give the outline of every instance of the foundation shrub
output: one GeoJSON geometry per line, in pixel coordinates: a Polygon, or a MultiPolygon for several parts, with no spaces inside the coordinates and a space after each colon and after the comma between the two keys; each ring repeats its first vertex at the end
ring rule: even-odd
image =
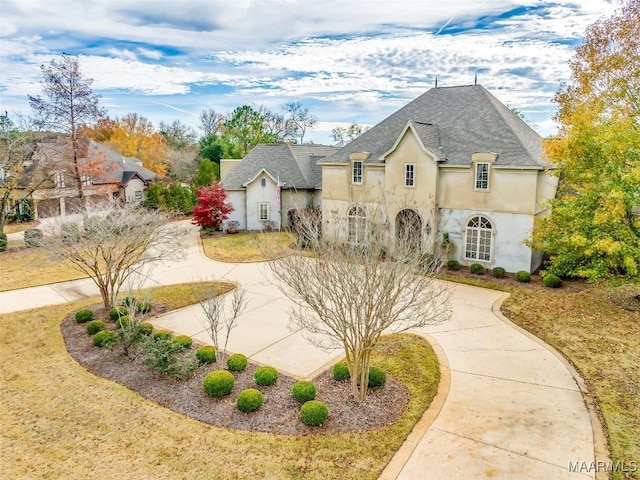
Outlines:
{"type": "Polygon", "coordinates": [[[522,270],[515,273],[515,279],[519,282],[526,283],[530,282],[531,278],[531,276],[529,272],[522,270]]]}
{"type": "Polygon", "coordinates": [[[293,396],[298,402],[303,403],[314,400],[317,392],[314,382],[302,380],[295,383],[292,388],[292,392],[293,396]]]}
{"type": "Polygon", "coordinates": [[[190,337],[186,335],[179,335],[173,338],[173,342],[177,344],[179,346],[184,350],[190,349],[193,344],[193,339],[190,337]]]}
{"type": "Polygon", "coordinates": [[[550,275],[546,275],[543,279],[543,285],[550,288],[558,288],[562,286],[562,280],[557,276],[553,274],[548,274],[550,275]]]}
{"type": "Polygon", "coordinates": [[[204,363],[212,363],[216,361],[216,351],[214,346],[204,346],[199,348],[196,352],[196,357],[199,362],[204,363]]]}
{"type": "Polygon", "coordinates": [[[475,275],[484,275],[485,273],[485,267],[482,265],[478,263],[474,263],[470,265],[469,269],[470,273],[471,273],[475,275]]]}
{"type": "Polygon", "coordinates": [[[232,392],[235,383],[235,379],[230,372],[223,370],[218,370],[208,374],[203,381],[203,386],[205,393],[210,396],[215,397],[220,397],[228,395],[232,392]]]}
{"type": "Polygon", "coordinates": [[[345,380],[350,378],[349,370],[346,362],[339,362],[334,364],[332,368],[332,375],[335,381],[340,381],[345,380]]]}
{"type": "Polygon", "coordinates": [[[248,364],[248,361],[246,356],[242,354],[237,353],[231,355],[227,360],[227,368],[231,371],[239,372],[245,370],[248,364]]]}
{"type": "Polygon", "coordinates": [[[115,307],[110,309],[108,314],[110,319],[113,321],[115,321],[119,318],[127,315],[129,310],[125,307],[115,307]]]}
{"type": "Polygon", "coordinates": [[[95,320],[88,322],[86,326],[86,330],[89,335],[94,335],[99,332],[103,330],[105,330],[105,325],[103,321],[98,320],[95,320]]]}
{"type": "Polygon", "coordinates": [[[238,408],[242,411],[248,413],[257,410],[262,406],[263,402],[263,396],[261,392],[256,389],[250,388],[242,391],[239,395],[236,403],[238,408]]]}
{"type": "Polygon", "coordinates": [[[326,405],[322,402],[314,400],[303,403],[300,409],[300,419],[305,425],[312,426],[320,426],[325,423],[329,415],[329,411],[326,405]]]}
{"type": "Polygon", "coordinates": [[[460,264],[457,260],[451,259],[447,261],[446,265],[447,269],[452,271],[456,271],[460,270],[460,264]]]}
{"type": "Polygon", "coordinates": [[[76,312],[75,317],[77,323],[85,323],[90,321],[94,319],[94,314],[92,310],[87,309],[83,309],[76,312]]]}
{"type": "Polygon", "coordinates": [[[504,268],[500,267],[494,267],[491,272],[492,276],[495,278],[503,278],[506,276],[506,272],[504,268]]]}
{"type": "Polygon", "coordinates": [[[109,346],[114,342],[115,336],[114,332],[107,330],[102,330],[93,335],[92,340],[94,346],[105,347],[109,346]]]}
{"type": "Polygon", "coordinates": [[[257,369],[254,374],[254,378],[257,384],[261,386],[270,386],[276,383],[279,376],[278,372],[275,368],[268,366],[264,366],[257,369]]]}
{"type": "Polygon", "coordinates": [[[386,373],[381,369],[372,365],[369,369],[368,382],[368,387],[379,387],[383,386],[386,382],[386,373]]]}

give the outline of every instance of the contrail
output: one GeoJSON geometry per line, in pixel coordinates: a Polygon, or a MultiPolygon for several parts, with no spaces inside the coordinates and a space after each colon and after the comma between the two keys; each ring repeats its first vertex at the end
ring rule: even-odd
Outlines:
{"type": "Polygon", "coordinates": [[[452,21],[454,18],[455,17],[451,17],[435,34],[436,35],[440,34],[452,21]]]}

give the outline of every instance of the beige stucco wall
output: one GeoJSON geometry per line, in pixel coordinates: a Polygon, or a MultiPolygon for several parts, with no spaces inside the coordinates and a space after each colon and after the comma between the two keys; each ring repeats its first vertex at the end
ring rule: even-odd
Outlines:
{"type": "Polygon", "coordinates": [[[233,168],[235,168],[243,159],[220,159],[220,179],[223,180],[233,168]]]}
{"type": "Polygon", "coordinates": [[[146,188],[143,181],[136,177],[132,177],[125,188],[125,201],[128,203],[140,203],[145,197],[145,192],[146,188]],[[135,192],[140,190],[141,194],[141,198],[137,200],[135,198],[135,192]]]}

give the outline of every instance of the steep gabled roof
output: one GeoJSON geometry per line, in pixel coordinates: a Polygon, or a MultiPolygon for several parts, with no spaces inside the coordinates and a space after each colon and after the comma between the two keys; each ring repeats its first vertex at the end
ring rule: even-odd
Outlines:
{"type": "Polygon", "coordinates": [[[425,147],[434,152],[442,152],[440,159],[445,159],[444,165],[470,165],[472,153],[481,152],[494,152],[498,154],[495,166],[540,167],[548,165],[543,161],[542,138],[521,119],[480,85],[432,88],[357,138],[333,155],[322,161],[326,163],[347,163],[350,153],[364,151],[372,153],[366,163],[379,163],[385,160],[381,157],[391,149],[406,125],[410,122],[425,147]]]}
{"type": "Polygon", "coordinates": [[[93,180],[94,184],[118,182],[125,186],[129,180],[136,174],[145,182],[149,182],[157,177],[155,173],[142,166],[142,162],[138,159],[134,157],[124,157],[106,146],[91,140],[88,152],[89,158],[96,159],[103,157],[105,158],[107,165],[104,169],[105,173],[98,178],[93,180]]]}
{"type": "Polygon", "coordinates": [[[259,144],[252,149],[238,165],[234,167],[221,182],[227,190],[236,190],[241,189],[263,169],[274,179],[279,178],[283,188],[308,189],[314,189],[321,181],[321,167],[315,164],[322,158],[334,153],[338,150],[334,147],[321,145],[259,144]]]}

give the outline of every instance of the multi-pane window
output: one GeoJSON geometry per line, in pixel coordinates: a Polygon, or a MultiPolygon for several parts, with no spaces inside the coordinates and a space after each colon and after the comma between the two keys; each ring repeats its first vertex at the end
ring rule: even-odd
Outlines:
{"type": "Polygon", "coordinates": [[[488,190],[489,186],[489,171],[490,163],[476,163],[475,186],[475,190],[488,190]]]}
{"type": "Polygon", "coordinates": [[[493,232],[492,226],[489,220],[482,216],[475,216],[468,222],[466,230],[465,251],[465,258],[474,260],[487,261],[491,261],[491,251],[493,232]]]}
{"type": "Polygon", "coordinates": [[[355,184],[362,184],[363,168],[363,162],[361,161],[354,161],[352,165],[352,182],[355,184]]]}
{"type": "Polygon", "coordinates": [[[267,179],[263,178],[261,180],[261,186],[264,187],[266,186],[266,180],[267,179]]]}
{"type": "Polygon", "coordinates": [[[415,184],[415,164],[405,164],[404,181],[404,185],[407,187],[413,187],[415,184]]]}
{"type": "Polygon", "coordinates": [[[91,185],[91,181],[89,176],[87,175],[82,175],[81,178],[81,182],[82,186],[89,186],[91,185]]]}
{"type": "Polygon", "coordinates": [[[352,207],[348,213],[348,242],[356,244],[360,244],[364,241],[366,233],[366,217],[365,210],[361,207],[352,207]]]}
{"type": "Polygon", "coordinates": [[[136,201],[141,201],[142,199],[142,191],[135,191],[134,193],[134,197],[136,201]]]}
{"type": "Polygon", "coordinates": [[[66,185],[64,177],[64,173],[60,172],[56,173],[55,173],[54,177],[55,187],[58,188],[64,188],[67,186],[66,185]]]}
{"type": "Polygon", "coordinates": [[[268,221],[269,219],[269,203],[265,202],[258,204],[258,208],[259,218],[260,221],[268,221]]]}

